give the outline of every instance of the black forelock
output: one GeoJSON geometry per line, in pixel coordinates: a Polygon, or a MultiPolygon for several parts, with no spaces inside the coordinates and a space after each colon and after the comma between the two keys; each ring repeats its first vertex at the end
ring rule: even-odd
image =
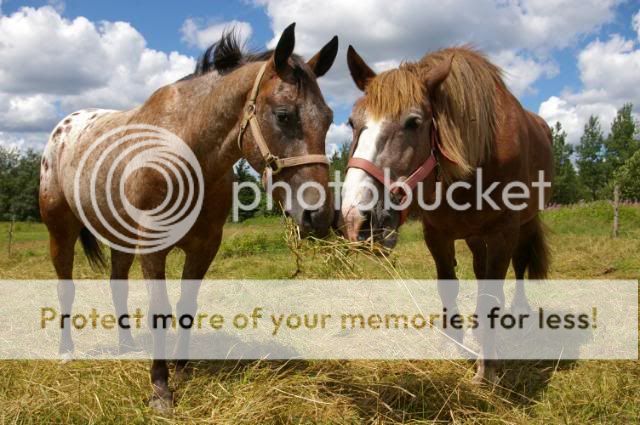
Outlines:
{"type": "Polygon", "coordinates": [[[219,41],[213,44],[203,56],[203,61],[207,67],[201,71],[206,74],[212,68],[220,72],[224,72],[238,67],[242,62],[245,55],[243,51],[243,47],[239,39],[239,35],[233,27],[232,29],[223,33],[219,41]],[[213,55],[210,53],[213,49],[213,55]]]}
{"type": "MultiPolygon", "coordinates": [[[[220,39],[207,48],[198,60],[196,67],[193,73],[183,77],[180,81],[194,78],[208,73],[214,71],[223,74],[230,72],[247,63],[269,60],[273,54],[273,50],[268,50],[260,52],[247,52],[240,41],[238,31],[234,28],[224,31],[220,39]]],[[[294,54],[292,56],[297,77],[298,79],[304,72],[301,68],[302,58],[294,54]]]]}

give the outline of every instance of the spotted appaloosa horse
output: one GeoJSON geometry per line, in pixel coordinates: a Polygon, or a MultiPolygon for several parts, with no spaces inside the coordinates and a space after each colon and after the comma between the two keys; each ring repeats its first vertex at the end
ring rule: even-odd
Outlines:
{"type": "MultiPolygon", "coordinates": [[[[161,251],[139,256],[144,278],[151,283],[149,317],[157,311],[171,311],[164,282],[166,256],[173,246],[182,249],[186,255],[182,278],[190,281],[202,279],[219,248],[223,227],[232,206],[233,163],[244,157],[258,172],[273,164],[264,151],[283,160],[296,159],[297,163],[286,163],[272,181],[288,183],[294,191],[304,182],[314,181],[327,191],[328,175],[325,153],[325,137],[332,119],[332,112],[325,102],[316,81],[330,69],[337,53],[338,41],[336,36],[306,63],[293,53],[295,40],[293,23],[283,33],[275,50],[257,54],[243,53],[233,33],[226,33],[201,59],[194,74],[158,90],[142,105],[129,111],[85,110],[74,112],[62,121],[52,133],[45,150],[41,169],[40,206],[42,217],[50,232],[50,253],[60,283],[58,289],[62,313],[70,313],[75,291],[72,276],[75,243],[79,236],[90,261],[97,264],[104,261],[95,237],[80,218],[74,198],[74,178],[80,158],[100,136],[119,126],[137,124],[150,124],[169,130],[184,140],[196,157],[204,177],[204,195],[202,209],[194,224],[185,235],[172,246],[161,251]],[[241,127],[246,128],[253,119],[259,130],[247,129],[238,140],[241,127]],[[246,110],[256,94],[251,116],[246,110]]],[[[149,168],[127,177],[124,196],[137,208],[145,210],[153,209],[161,203],[168,189],[160,173],[149,168]]],[[[319,209],[305,212],[294,196],[287,212],[298,223],[302,234],[326,235],[332,222],[333,212],[332,200],[328,197],[319,209]]],[[[111,287],[117,315],[127,314],[126,297],[129,288],[120,281],[126,280],[135,254],[111,248],[111,287]]],[[[164,357],[155,357],[151,369],[153,391],[150,404],[160,410],[172,404],[172,393],[168,386],[168,368],[164,357]]],[[[183,285],[176,313],[195,310],[199,284],[183,285]]],[[[88,214],[87,219],[107,242],[111,235],[95,215],[88,214]]],[[[154,352],[164,354],[165,330],[154,331],[154,352]]],[[[61,336],[60,352],[73,351],[72,337],[67,328],[61,336]]],[[[133,344],[131,333],[120,328],[119,343],[124,348],[133,344]]],[[[181,329],[177,345],[178,349],[188,346],[189,334],[181,329]]],[[[82,210],[92,212],[88,196],[81,196],[82,210]]],[[[90,177],[88,168],[79,180],[84,183],[90,177]]],[[[119,229],[119,224],[108,215],[109,224],[119,229]]],[[[108,162],[121,152],[114,152],[107,156],[108,162]]],[[[185,361],[178,361],[177,370],[184,367],[185,361]]],[[[107,188],[118,198],[117,188],[107,188]]],[[[277,202],[283,194],[276,191],[274,195],[277,202]]],[[[307,190],[303,196],[319,196],[307,190]]],[[[318,200],[305,199],[311,206],[318,200]]],[[[106,185],[105,180],[98,180],[98,185],[106,185]]]]}
{"type": "MultiPolygon", "coordinates": [[[[391,249],[395,244],[402,215],[398,211],[381,206],[382,197],[372,210],[362,210],[371,201],[372,192],[364,186],[369,183],[381,191],[380,171],[388,167],[391,179],[408,181],[415,175],[424,185],[410,187],[414,196],[413,211],[421,218],[426,243],[436,262],[439,294],[450,316],[458,312],[456,301],[459,288],[456,275],[454,241],[463,238],[472,251],[474,272],[479,281],[477,315],[485,317],[491,305],[504,305],[503,285],[481,280],[492,279],[502,283],[512,260],[517,281],[513,308],[529,309],[522,283],[526,269],[530,278],[545,278],[549,266],[548,249],[538,214],[540,189],[549,200],[549,188],[531,187],[540,170],[544,172],[546,181],[550,182],[553,170],[551,136],[548,126],[539,116],[525,110],[505,86],[499,69],[480,54],[470,48],[451,48],[428,54],[416,63],[407,63],[377,76],[350,45],[347,57],[352,78],[365,95],[356,102],[349,122],[353,128],[352,154],[343,189],[341,217],[347,235],[352,241],[372,237],[391,249]],[[474,207],[461,212],[445,201],[433,211],[417,208],[415,200],[419,195],[428,204],[433,204],[437,179],[443,183],[443,192],[454,183],[467,182],[470,189],[454,191],[453,199],[459,206],[469,202],[474,207]],[[507,207],[500,194],[509,182],[521,182],[531,189],[525,210],[516,211],[507,207]],[[487,188],[495,183],[496,187],[489,197],[498,205],[496,211],[486,203],[480,211],[475,209],[477,183],[475,173],[480,167],[483,171],[482,187],[487,188]]],[[[474,382],[494,379],[496,351],[494,333],[486,327],[478,330],[482,349],[474,382]]],[[[452,332],[455,339],[462,340],[462,332],[452,332]]]]}

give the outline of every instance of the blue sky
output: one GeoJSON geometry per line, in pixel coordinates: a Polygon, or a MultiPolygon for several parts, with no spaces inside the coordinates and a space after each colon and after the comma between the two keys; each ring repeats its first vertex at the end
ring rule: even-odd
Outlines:
{"type": "Polygon", "coordinates": [[[627,101],[640,106],[640,2],[609,0],[454,0],[448,2],[407,0],[390,3],[382,0],[342,1],[281,0],[207,1],[106,1],[52,0],[29,1],[5,0],[0,2],[0,144],[37,147],[43,146],[48,131],[62,115],[81,107],[129,108],[143,101],[153,90],[189,71],[204,46],[214,40],[220,29],[232,23],[242,26],[252,48],[263,48],[271,43],[288,23],[297,21],[297,52],[309,57],[335,34],[340,36],[340,52],[335,66],[321,82],[321,86],[335,113],[335,123],[327,139],[334,145],[348,138],[348,131],[344,125],[357,91],[348,76],[344,59],[346,47],[351,42],[366,60],[378,71],[397,65],[400,61],[416,59],[429,50],[454,44],[473,43],[507,71],[507,82],[526,108],[539,113],[550,122],[561,121],[570,134],[570,141],[577,142],[586,119],[592,114],[600,116],[606,130],[617,108],[627,101]],[[123,76],[113,77],[113,69],[122,69],[123,76]],[[85,72],[77,67],[95,67],[85,72]],[[104,51],[109,60],[98,55],[104,51]],[[96,76],[95,70],[100,70],[104,75],[96,76]]]}

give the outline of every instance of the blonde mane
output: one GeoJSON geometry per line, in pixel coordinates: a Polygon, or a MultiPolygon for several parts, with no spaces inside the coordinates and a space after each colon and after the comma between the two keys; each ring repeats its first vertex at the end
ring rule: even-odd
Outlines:
{"type": "Polygon", "coordinates": [[[425,92],[424,80],[428,71],[453,55],[451,71],[436,93],[427,93],[437,122],[441,143],[448,156],[455,164],[445,160],[441,162],[445,179],[449,181],[466,177],[490,157],[496,128],[498,88],[502,88],[506,90],[500,69],[488,61],[483,55],[468,47],[459,47],[440,50],[426,55],[419,62],[402,64],[398,68],[381,73],[371,80],[366,89],[366,111],[377,118],[388,117],[395,119],[413,107],[419,107],[424,101],[425,92]]]}

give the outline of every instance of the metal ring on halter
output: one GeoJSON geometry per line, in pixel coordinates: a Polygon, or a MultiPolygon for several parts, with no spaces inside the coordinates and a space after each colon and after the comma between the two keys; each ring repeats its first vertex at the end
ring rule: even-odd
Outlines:
{"type": "Polygon", "coordinates": [[[267,157],[264,158],[266,164],[265,166],[269,168],[271,171],[272,175],[276,175],[277,174],[281,171],[283,167],[281,167],[279,161],[279,157],[278,157],[269,153],[267,157]]]}

